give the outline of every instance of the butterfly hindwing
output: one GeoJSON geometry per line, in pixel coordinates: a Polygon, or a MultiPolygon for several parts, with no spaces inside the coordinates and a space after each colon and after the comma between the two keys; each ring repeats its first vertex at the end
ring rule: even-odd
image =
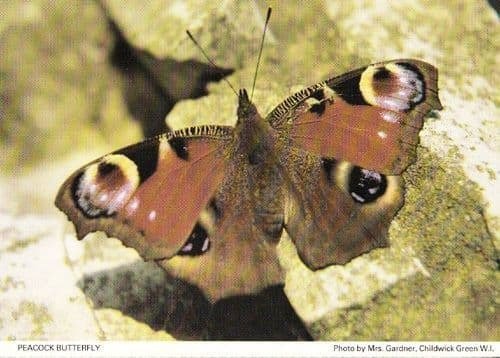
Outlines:
{"type": "Polygon", "coordinates": [[[302,260],[313,270],[332,264],[343,264],[358,256],[375,248],[387,246],[386,234],[393,217],[403,204],[403,188],[400,176],[386,176],[377,172],[355,166],[350,163],[323,158],[305,152],[293,151],[289,154],[294,162],[300,164],[301,171],[296,167],[287,169],[289,197],[285,213],[285,229],[293,241],[302,260]],[[305,168],[310,175],[305,176],[301,174],[305,168]]]}
{"type": "Polygon", "coordinates": [[[107,155],[85,166],[70,176],[62,186],[56,198],[56,204],[75,225],[78,237],[82,239],[88,232],[103,231],[110,236],[119,238],[126,246],[133,247],[146,259],[159,259],[173,256],[182,248],[196,224],[201,212],[222,182],[227,162],[223,149],[231,136],[232,128],[220,126],[202,126],[189,128],[147,140],[107,155]]]}
{"type": "Polygon", "coordinates": [[[289,98],[271,112],[268,119],[273,127],[286,132],[291,144],[322,157],[339,158],[363,167],[389,175],[399,175],[413,160],[415,147],[418,141],[418,134],[422,126],[424,115],[432,109],[442,109],[437,94],[437,70],[432,66],[419,60],[395,60],[371,65],[307,88],[289,98]]]}

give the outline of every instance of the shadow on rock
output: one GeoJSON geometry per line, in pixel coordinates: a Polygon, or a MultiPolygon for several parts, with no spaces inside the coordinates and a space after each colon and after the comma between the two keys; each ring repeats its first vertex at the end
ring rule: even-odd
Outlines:
{"type": "Polygon", "coordinates": [[[290,304],[283,290],[282,285],[267,288],[257,295],[232,297],[218,301],[213,307],[211,317],[208,323],[209,327],[210,339],[219,340],[313,340],[290,304]]]}
{"type": "Polygon", "coordinates": [[[193,60],[179,61],[170,58],[160,59],[156,58],[147,51],[134,48],[127,40],[115,22],[107,15],[109,27],[115,39],[114,45],[110,55],[110,62],[121,73],[123,95],[130,113],[140,124],[145,138],[161,134],[169,130],[165,122],[165,118],[177,101],[190,98],[198,98],[208,94],[206,87],[209,82],[219,81],[232,73],[233,69],[217,67],[193,60]]]}
{"type": "Polygon", "coordinates": [[[211,304],[196,287],[170,276],[153,263],[138,262],[84,276],[78,283],[85,295],[91,299],[96,309],[105,308],[116,309],[138,321],[146,323],[154,330],[164,329],[178,340],[308,340],[312,339],[286,297],[281,286],[270,287],[257,295],[232,297],[211,304]]]}

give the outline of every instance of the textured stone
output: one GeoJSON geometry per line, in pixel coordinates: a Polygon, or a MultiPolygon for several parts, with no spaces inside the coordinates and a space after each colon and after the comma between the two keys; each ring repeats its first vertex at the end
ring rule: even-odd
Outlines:
{"type": "Polygon", "coordinates": [[[215,2],[192,0],[187,1],[179,0],[170,1],[166,0],[156,0],[145,2],[138,0],[128,1],[125,7],[121,1],[113,0],[106,0],[102,2],[110,15],[122,30],[127,38],[133,45],[150,52],[157,58],[170,58],[180,61],[197,59],[206,62],[199,49],[195,47],[186,34],[186,30],[190,31],[206,52],[218,63],[228,62],[235,64],[242,61],[244,54],[255,50],[258,46],[264,19],[256,5],[251,2],[237,2],[225,0],[215,2]]]}
{"type": "Polygon", "coordinates": [[[0,315],[0,339],[5,340],[80,339],[100,339],[99,331],[91,309],[87,304],[85,297],[75,284],[74,272],[67,262],[62,241],[55,238],[62,232],[62,222],[53,216],[31,215],[13,216],[0,211],[0,226],[1,240],[0,253],[2,265],[2,275],[0,279],[0,304],[2,308],[0,315]]]}

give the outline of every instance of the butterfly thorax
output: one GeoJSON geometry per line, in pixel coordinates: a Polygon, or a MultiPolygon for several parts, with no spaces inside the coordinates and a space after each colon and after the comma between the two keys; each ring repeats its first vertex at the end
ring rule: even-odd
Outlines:
{"type": "Polygon", "coordinates": [[[238,155],[245,158],[251,165],[261,164],[265,161],[268,162],[274,159],[267,155],[273,153],[274,139],[272,130],[268,122],[264,120],[258,112],[256,106],[249,100],[246,90],[240,90],[237,114],[238,117],[235,129],[236,142],[238,143],[236,150],[238,155]]]}

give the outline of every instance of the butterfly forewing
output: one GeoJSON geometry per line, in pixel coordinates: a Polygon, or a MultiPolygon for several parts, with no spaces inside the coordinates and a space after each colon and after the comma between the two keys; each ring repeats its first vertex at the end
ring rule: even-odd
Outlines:
{"type": "Polygon", "coordinates": [[[389,175],[398,175],[414,160],[414,150],[418,140],[418,133],[422,126],[424,116],[429,110],[441,108],[437,93],[437,70],[429,64],[415,60],[395,60],[365,67],[310,87],[292,96],[276,108],[268,117],[272,126],[283,131],[287,131],[291,144],[323,157],[338,158],[351,162],[359,166],[389,175]]]}
{"type": "Polygon", "coordinates": [[[79,238],[83,238],[89,232],[102,231],[123,241],[126,245],[135,248],[145,259],[158,259],[172,256],[179,251],[193,229],[201,212],[221,183],[224,176],[227,159],[224,148],[232,137],[232,127],[205,126],[190,128],[148,140],[105,156],[85,166],[72,175],[62,186],[56,199],[56,204],[74,222],[79,238]]]}

